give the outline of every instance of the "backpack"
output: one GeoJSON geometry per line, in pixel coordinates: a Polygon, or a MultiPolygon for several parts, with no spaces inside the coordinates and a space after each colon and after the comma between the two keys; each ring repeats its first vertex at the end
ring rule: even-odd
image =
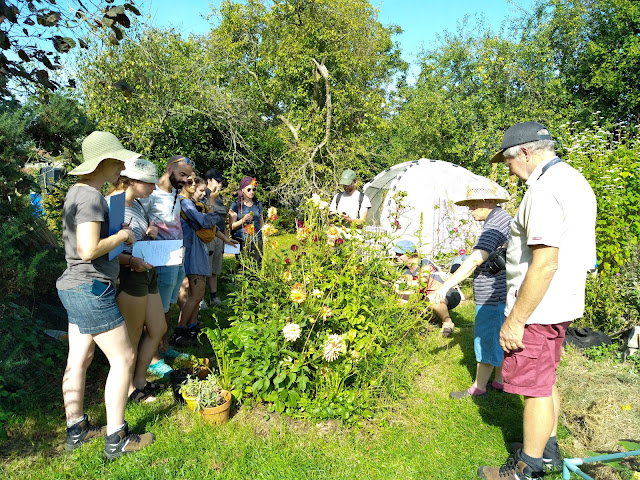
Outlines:
{"type": "MultiPolygon", "coordinates": [[[[181,208],[181,218],[184,219],[195,232],[202,242],[206,244],[210,243],[215,238],[216,232],[216,227],[206,228],[198,228],[199,225],[195,224],[189,219],[181,208]]],[[[207,206],[200,202],[193,202],[197,209],[202,213],[206,213],[208,211],[207,206]]]]}
{"type": "MultiPolygon", "coordinates": [[[[364,193],[363,192],[359,192],[359,201],[357,213],[357,214],[358,219],[360,216],[360,212],[364,197],[364,193]]],[[[339,192],[336,198],[336,213],[338,210],[338,206],[341,199],[344,193],[345,192],[339,192]]]]}

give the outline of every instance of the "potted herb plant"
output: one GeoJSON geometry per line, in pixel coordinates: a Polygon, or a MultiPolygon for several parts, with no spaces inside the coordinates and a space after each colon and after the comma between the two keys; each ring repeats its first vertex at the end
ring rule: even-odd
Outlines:
{"type": "Polygon", "coordinates": [[[196,411],[200,411],[203,418],[206,422],[213,425],[225,423],[228,419],[231,405],[231,393],[221,388],[215,375],[211,374],[199,383],[199,388],[196,400],[196,411]]]}
{"type": "Polygon", "coordinates": [[[200,381],[198,377],[192,375],[188,375],[185,381],[181,384],[180,388],[180,392],[182,396],[190,410],[196,410],[196,403],[200,388],[200,381]]]}

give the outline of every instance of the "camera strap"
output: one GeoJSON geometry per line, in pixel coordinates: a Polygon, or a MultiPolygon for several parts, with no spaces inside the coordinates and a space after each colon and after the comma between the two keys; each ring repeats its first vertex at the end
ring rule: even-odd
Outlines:
{"type": "Polygon", "coordinates": [[[556,157],[550,161],[542,168],[542,172],[538,178],[540,178],[549,168],[558,163],[562,162],[562,160],[558,157],[556,157]]]}

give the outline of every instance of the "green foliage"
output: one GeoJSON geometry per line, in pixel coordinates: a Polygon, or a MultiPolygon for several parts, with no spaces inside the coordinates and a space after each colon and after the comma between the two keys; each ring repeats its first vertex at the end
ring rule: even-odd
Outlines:
{"type": "Polygon", "coordinates": [[[276,251],[274,241],[266,237],[263,264],[255,269],[247,267],[238,290],[230,295],[230,327],[205,330],[217,355],[223,388],[225,379],[230,379],[232,393],[238,398],[245,396],[270,403],[273,411],[309,415],[316,418],[341,418],[350,422],[372,414],[372,408],[384,403],[383,398],[397,398],[405,389],[413,370],[405,366],[413,351],[412,340],[420,322],[417,303],[400,306],[391,286],[380,281],[386,279],[392,284],[395,268],[375,248],[362,243],[356,231],[348,232],[328,224],[326,210],[321,210],[311,201],[304,208],[304,226],[298,226],[296,244],[286,251],[276,251]]]}

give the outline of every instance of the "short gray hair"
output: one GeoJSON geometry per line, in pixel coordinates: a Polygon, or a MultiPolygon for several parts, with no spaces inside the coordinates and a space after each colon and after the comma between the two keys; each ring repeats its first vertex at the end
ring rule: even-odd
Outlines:
{"type": "MultiPolygon", "coordinates": [[[[547,150],[553,153],[555,153],[553,140],[540,140],[536,141],[530,142],[527,143],[510,147],[504,150],[502,154],[503,158],[512,158],[516,156],[519,152],[521,148],[525,148],[533,153],[543,150],[547,150]]],[[[545,130],[538,133],[545,134],[549,134],[545,130]]]]}

